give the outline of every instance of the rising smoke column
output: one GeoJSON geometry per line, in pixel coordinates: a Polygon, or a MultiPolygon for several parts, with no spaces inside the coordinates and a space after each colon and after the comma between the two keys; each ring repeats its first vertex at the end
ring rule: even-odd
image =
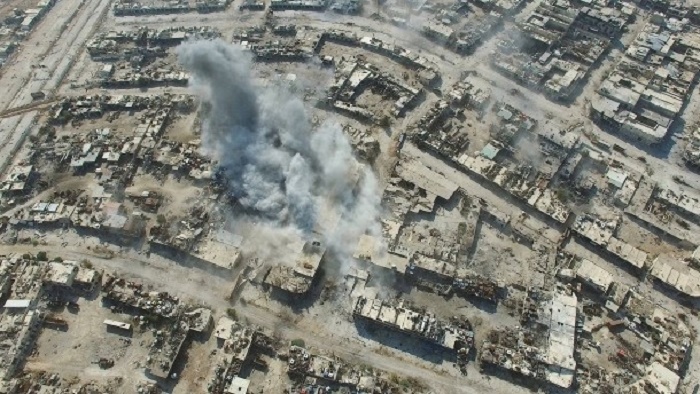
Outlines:
{"type": "Polygon", "coordinates": [[[231,192],[243,206],[258,216],[271,230],[289,227],[307,236],[316,228],[321,202],[331,203],[331,208],[340,219],[336,226],[322,234],[341,262],[348,261],[359,236],[368,231],[378,234],[380,197],[374,174],[364,166],[359,166],[353,154],[352,149],[338,122],[326,122],[313,132],[301,99],[285,89],[277,87],[260,87],[253,84],[251,72],[252,59],[249,54],[220,40],[187,42],[178,48],[179,61],[190,73],[191,86],[210,108],[203,120],[202,135],[202,149],[207,156],[218,163],[231,188],[231,192]],[[360,172],[359,181],[352,175],[360,172]]]}

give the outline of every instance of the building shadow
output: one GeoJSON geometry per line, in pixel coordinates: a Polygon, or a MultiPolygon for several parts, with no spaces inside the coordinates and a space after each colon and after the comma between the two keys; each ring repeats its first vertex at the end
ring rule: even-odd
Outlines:
{"type": "Polygon", "coordinates": [[[439,345],[430,343],[427,339],[423,339],[406,333],[382,327],[362,319],[355,319],[355,325],[359,336],[372,341],[377,342],[384,346],[409,354],[429,362],[437,364],[445,362],[457,362],[456,352],[439,346],[439,345]]]}

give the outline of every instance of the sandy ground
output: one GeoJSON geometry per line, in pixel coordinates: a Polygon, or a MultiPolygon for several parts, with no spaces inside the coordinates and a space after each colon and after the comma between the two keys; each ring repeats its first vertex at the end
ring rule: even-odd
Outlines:
{"type": "Polygon", "coordinates": [[[61,311],[51,311],[55,316],[66,321],[68,326],[66,330],[46,328],[41,331],[34,354],[27,361],[27,370],[41,370],[60,374],[65,379],[76,377],[86,380],[102,380],[110,378],[131,376],[142,367],[148,352],[147,344],[152,340],[150,333],[136,333],[132,336],[108,331],[103,323],[105,319],[130,322],[131,316],[113,313],[107,308],[103,307],[100,298],[88,300],[82,298],[78,300],[79,311],[69,311],[66,307],[61,311]],[[96,363],[100,358],[108,358],[114,360],[114,367],[102,370],[96,363]]]}
{"type": "MultiPolygon", "coordinates": [[[[349,318],[347,297],[339,309],[338,304],[329,302],[312,306],[305,310],[292,310],[249,285],[244,292],[245,305],[239,303],[236,307],[239,314],[248,321],[274,330],[276,334],[289,340],[297,338],[303,339],[309,347],[335,354],[351,362],[371,365],[377,368],[402,375],[414,376],[432,387],[436,393],[480,393],[486,391],[496,393],[526,393],[524,388],[513,387],[510,383],[493,379],[488,379],[472,370],[468,377],[457,376],[452,363],[433,364],[433,354],[424,354],[427,360],[406,351],[397,350],[381,343],[377,337],[367,338],[359,335],[355,325],[349,318]]],[[[65,259],[81,260],[89,259],[96,268],[117,272],[129,278],[152,284],[154,289],[166,290],[193,302],[200,302],[212,307],[220,316],[230,304],[227,299],[232,290],[233,279],[209,272],[203,267],[188,267],[155,255],[148,257],[129,248],[109,247],[118,253],[114,258],[105,259],[94,253],[95,246],[102,244],[96,237],[80,237],[71,230],[60,234],[47,234],[39,237],[42,244],[36,247],[26,245],[0,246],[0,253],[47,251],[50,256],[61,255],[65,259]]],[[[189,351],[193,360],[185,370],[184,376],[192,379],[182,379],[173,392],[188,392],[200,382],[198,373],[187,372],[187,368],[198,369],[196,361],[204,357],[207,351],[196,345],[189,351]]],[[[50,356],[61,333],[51,333],[43,335],[35,367],[40,368],[48,367],[41,357],[50,356]]],[[[104,328],[97,322],[102,318],[101,311],[90,312],[91,308],[86,305],[85,312],[91,317],[74,329],[94,333],[104,328]]],[[[65,371],[76,373],[94,370],[83,362],[70,367],[65,371]]],[[[123,357],[125,368],[129,365],[130,354],[128,350],[123,357]]],[[[24,236],[37,236],[42,234],[27,232],[24,236]]],[[[70,358],[75,352],[66,352],[65,357],[70,358]]]]}
{"type": "MultiPolygon", "coordinates": [[[[61,0],[37,27],[3,71],[0,81],[6,93],[0,96],[0,110],[29,103],[31,91],[41,90],[75,95],[86,93],[82,86],[96,66],[83,51],[83,44],[96,30],[133,29],[146,25],[155,28],[206,24],[220,29],[226,39],[238,25],[259,24],[263,14],[241,14],[235,4],[223,13],[158,16],[116,17],[107,14],[109,1],[61,0]],[[29,68],[26,64],[43,64],[45,68],[29,68]]],[[[251,322],[272,328],[286,339],[303,338],[312,348],[323,349],[353,361],[370,364],[388,371],[417,377],[441,393],[518,393],[526,391],[507,382],[480,375],[472,363],[467,377],[457,376],[453,365],[429,352],[415,352],[413,342],[387,335],[362,333],[349,317],[347,300],[311,306],[303,310],[291,310],[249,284],[242,293],[246,302],[237,305],[240,315],[251,322]]],[[[613,157],[629,165],[640,166],[635,157],[646,154],[655,181],[667,182],[673,174],[683,173],[687,182],[700,190],[700,175],[685,171],[680,160],[679,132],[669,141],[670,147],[662,152],[650,151],[600,130],[588,121],[585,108],[605,73],[613,67],[620,54],[620,49],[613,49],[593,73],[579,98],[570,107],[552,102],[541,95],[526,91],[522,96],[509,94],[513,82],[491,69],[484,59],[494,49],[498,36],[489,40],[470,57],[464,58],[430,42],[416,33],[368,19],[324,13],[283,12],[276,15],[280,24],[292,23],[325,29],[338,28],[376,37],[408,47],[433,61],[443,75],[443,87],[447,88],[457,81],[463,70],[473,70],[492,84],[493,100],[505,100],[544,124],[550,122],[561,129],[580,122],[603,141],[620,145],[628,151],[626,156],[614,152],[613,157]]],[[[148,257],[129,247],[110,246],[118,255],[108,260],[94,254],[94,248],[103,241],[93,237],[81,237],[72,230],[53,234],[27,233],[47,243],[38,247],[1,245],[0,254],[42,250],[76,260],[89,259],[98,267],[152,283],[157,287],[209,305],[220,314],[231,305],[228,300],[235,278],[195,266],[153,255],[148,257]]],[[[59,359],[57,371],[96,378],[134,371],[141,353],[135,345],[123,346],[119,339],[106,336],[103,344],[94,339],[102,335],[104,311],[90,302],[81,303],[81,311],[76,315],[64,312],[70,328],[66,333],[47,331],[41,336],[37,353],[28,366],[48,370],[59,359]],[[89,358],[77,359],[87,349],[90,357],[100,355],[106,348],[117,349],[121,357],[114,369],[105,372],[91,364],[89,358]]],[[[442,161],[407,144],[403,153],[414,155],[435,168],[441,168],[445,176],[501,211],[516,217],[533,209],[506,198],[501,191],[492,189],[446,165],[442,161]]],[[[431,294],[412,291],[406,296],[418,304],[433,307],[444,317],[458,311],[477,321],[477,339],[491,327],[517,325],[516,321],[503,311],[494,314],[461,299],[445,301],[431,294]]],[[[616,281],[634,286],[660,304],[675,310],[685,309],[625,269],[607,261],[576,242],[569,242],[567,249],[601,264],[614,275],[616,281]]],[[[132,190],[159,190],[169,199],[169,213],[180,213],[199,195],[196,188],[177,184],[169,180],[162,185],[147,177],[138,178],[132,190]]],[[[36,122],[36,112],[0,120],[0,155],[7,161],[36,122]]],[[[189,365],[173,392],[198,392],[204,383],[201,379],[211,348],[209,343],[194,343],[188,352],[189,365]]],[[[393,124],[389,131],[378,135],[385,152],[404,129],[414,122],[438,96],[429,96],[421,106],[393,124]]],[[[667,251],[664,246],[653,246],[651,236],[626,223],[620,233],[653,254],[667,251]]],[[[482,244],[485,258],[504,249],[506,241],[487,228],[482,244]]],[[[304,65],[255,67],[259,76],[288,73],[304,74],[304,65]]],[[[170,137],[184,142],[192,138],[190,118],[177,121],[170,137]]],[[[695,89],[691,102],[682,117],[689,124],[700,114],[700,93],[695,89]]],[[[120,94],[185,93],[185,88],[154,88],[145,90],[121,89],[120,94]]],[[[623,44],[632,39],[644,22],[643,16],[622,39],[623,44]]],[[[699,379],[700,363],[693,362],[688,380],[699,379]]],[[[528,250],[515,249],[515,253],[525,261],[533,259],[528,250]]],[[[522,19],[538,2],[531,2],[517,18],[522,19]]],[[[532,220],[537,227],[549,227],[533,213],[532,220]]],[[[522,263],[511,274],[518,275],[528,264],[522,263]]],[[[342,48],[327,47],[328,51],[339,54],[342,48]]],[[[274,390],[274,384],[265,381],[266,390],[274,390]]],[[[109,93],[101,89],[91,89],[88,93],[109,93]]],[[[385,63],[390,70],[401,70],[390,63],[385,63]]],[[[374,61],[384,63],[381,58],[369,55],[374,61]]],[[[274,363],[271,370],[282,369],[274,363]]],[[[509,269],[504,260],[502,269],[509,269]]]]}
{"type": "MultiPolygon", "coordinates": [[[[11,61],[4,67],[0,83],[4,92],[0,97],[0,109],[14,108],[31,102],[31,92],[44,91],[49,98],[63,81],[65,75],[70,69],[77,54],[83,51],[83,46],[107,11],[110,0],[86,2],[82,0],[61,0],[54,6],[25,41],[18,52],[11,57],[11,61]],[[33,68],[41,64],[42,68],[33,68]]],[[[31,126],[36,122],[36,112],[29,112],[19,116],[0,120],[0,156],[4,160],[0,166],[3,171],[17,150],[31,130],[31,126]]]]}

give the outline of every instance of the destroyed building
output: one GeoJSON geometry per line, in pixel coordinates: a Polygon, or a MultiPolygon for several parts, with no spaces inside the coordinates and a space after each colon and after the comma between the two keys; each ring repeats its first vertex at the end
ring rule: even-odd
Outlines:
{"type": "Polygon", "coordinates": [[[558,289],[550,295],[538,294],[532,299],[532,306],[526,309],[526,319],[536,327],[531,331],[527,329],[497,329],[489,333],[487,340],[483,343],[479,360],[483,364],[505,369],[533,379],[561,387],[570,387],[574,382],[577,362],[574,358],[577,311],[577,296],[558,289]]]}
{"type": "Polygon", "coordinates": [[[599,97],[592,102],[591,111],[592,118],[612,130],[626,135],[633,140],[648,144],[659,143],[666,135],[688,99],[689,89],[696,79],[699,68],[697,54],[699,46],[698,33],[693,29],[676,28],[673,20],[647,23],[625,52],[625,57],[617,64],[615,69],[598,89],[599,97]]]}
{"type": "Polygon", "coordinates": [[[525,86],[536,91],[541,91],[552,100],[566,101],[572,99],[578,88],[586,79],[590,71],[610,46],[610,39],[620,35],[623,27],[631,20],[632,11],[628,10],[624,12],[612,7],[595,3],[589,3],[582,7],[565,0],[552,0],[541,3],[523,22],[518,23],[518,30],[513,32],[498,44],[499,49],[492,57],[491,61],[496,70],[525,86]]]}
{"type": "Polygon", "coordinates": [[[0,259],[0,278],[2,297],[5,301],[0,312],[0,341],[1,345],[0,380],[8,380],[12,379],[31,352],[40,329],[44,314],[38,303],[40,298],[44,291],[42,284],[42,278],[46,268],[34,260],[17,257],[0,259]]]}
{"type": "Polygon", "coordinates": [[[180,299],[165,292],[149,291],[140,283],[129,281],[111,274],[105,276],[101,291],[103,300],[113,308],[119,308],[139,316],[138,322],[154,321],[159,323],[154,327],[154,334],[153,341],[150,345],[146,367],[146,372],[153,377],[160,379],[172,379],[177,377],[172,371],[175,362],[186,344],[189,337],[194,334],[206,334],[211,328],[212,314],[209,309],[201,307],[193,307],[184,303],[180,299]]]}
{"type": "Polygon", "coordinates": [[[288,354],[287,373],[291,375],[300,376],[310,376],[324,381],[333,382],[339,380],[342,368],[343,367],[339,360],[315,354],[308,353],[308,350],[298,346],[290,346],[288,354]]]}
{"type": "Polygon", "coordinates": [[[412,87],[387,74],[381,72],[380,69],[369,63],[352,58],[339,63],[336,69],[336,77],[327,94],[327,102],[338,111],[348,113],[352,116],[368,121],[373,121],[381,116],[365,108],[358,106],[357,99],[367,89],[388,99],[395,100],[392,110],[394,116],[402,116],[406,110],[410,109],[420,93],[422,89],[412,87]]]}
{"type": "Polygon", "coordinates": [[[189,326],[183,321],[174,321],[165,329],[156,331],[153,342],[149,351],[146,366],[146,372],[150,375],[160,379],[174,378],[177,376],[172,373],[173,364],[181,351],[189,332],[189,326]]]}
{"type": "Polygon", "coordinates": [[[201,13],[219,12],[225,10],[230,3],[230,0],[198,0],[194,2],[184,1],[162,2],[157,2],[150,4],[131,1],[121,1],[114,3],[113,10],[115,16],[149,15],[166,14],[174,14],[191,12],[195,11],[201,13]]]}
{"type": "Polygon", "coordinates": [[[463,319],[458,319],[454,322],[442,322],[429,312],[421,312],[411,309],[401,301],[395,304],[378,299],[370,299],[360,296],[353,308],[353,316],[403,333],[423,339],[440,347],[459,353],[469,353],[473,346],[474,334],[469,322],[463,319]]]}
{"type": "Polygon", "coordinates": [[[317,273],[319,267],[323,260],[326,251],[326,247],[321,241],[315,240],[316,241],[298,242],[295,246],[291,248],[290,265],[278,265],[271,268],[265,277],[264,283],[275,288],[294,294],[302,294],[307,292],[310,288],[317,273]]]}
{"type": "Polygon", "coordinates": [[[70,292],[74,286],[79,287],[96,274],[93,270],[78,267],[75,262],[39,261],[28,254],[0,258],[0,297],[4,303],[0,309],[0,340],[2,351],[0,366],[0,381],[13,381],[28,356],[32,353],[35,343],[43,324],[66,324],[63,320],[52,315],[46,308],[55,298],[57,292],[70,292]]]}
{"type": "Polygon", "coordinates": [[[683,155],[683,159],[688,166],[694,169],[700,169],[700,130],[696,128],[691,128],[685,133],[688,137],[688,141],[684,149],[683,155]]]}
{"type": "Polygon", "coordinates": [[[468,108],[472,108],[480,111],[484,109],[489,102],[491,95],[491,89],[479,79],[472,76],[466,76],[464,79],[454,85],[448,94],[454,104],[460,105],[464,105],[468,108]]]}
{"type": "MultiPolygon", "coordinates": [[[[609,369],[609,384],[613,385],[617,381],[624,381],[640,392],[667,392],[671,393],[676,392],[677,384],[685,372],[688,361],[688,351],[693,344],[687,325],[678,318],[628,287],[614,282],[610,287],[606,296],[606,308],[612,313],[605,317],[583,308],[585,314],[581,335],[589,340],[605,326],[616,337],[627,337],[620,340],[621,345],[615,353],[609,356],[609,360],[613,362],[613,367],[609,369]]],[[[581,373],[577,379],[586,393],[603,382],[588,370],[581,373]]],[[[606,276],[598,274],[601,279],[606,276]]]]}
{"type": "Polygon", "coordinates": [[[577,132],[537,127],[536,122],[510,105],[499,105],[493,109],[500,121],[491,125],[491,140],[475,157],[465,153],[454,159],[456,164],[470,173],[487,178],[515,196],[557,222],[565,223],[570,213],[560,192],[551,181],[554,176],[578,144],[579,136],[577,132]],[[521,149],[522,145],[531,146],[547,159],[543,161],[533,161],[525,149],[521,149]]]}
{"type": "Polygon", "coordinates": [[[208,230],[209,216],[208,209],[204,206],[195,206],[190,208],[188,213],[184,216],[170,221],[166,220],[151,227],[149,233],[149,240],[152,244],[185,252],[193,251],[199,241],[208,230]]]}
{"type": "Polygon", "coordinates": [[[98,34],[87,43],[87,49],[89,54],[98,61],[101,56],[109,54],[113,48],[115,48],[114,55],[123,56],[129,55],[129,52],[120,54],[116,52],[116,46],[129,43],[138,47],[153,48],[157,48],[163,46],[176,46],[188,39],[212,39],[221,35],[217,30],[207,26],[199,26],[197,27],[178,27],[159,29],[152,29],[144,27],[134,30],[124,30],[112,31],[98,34]]]}
{"type": "Polygon", "coordinates": [[[647,263],[648,256],[647,253],[614,236],[619,225],[620,218],[611,218],[607,219],[591,216],[593,215],[582,215],[577,217],[571,228],[576,234],[584,238],[594,245],[599,247],[628,264],[635,269],[644,269],[647,263]]]}
{"type": "Polygon", "coordinates": [[[221,350],[216,356],[214,367],[210,374],[209,382],[207,386],[209,393],[239,393],[244,391],[238,391],[238,387],[250,384],[248,380],[240,377],[241,371],[245,363],[259,361],[258,353],[271,351],[273,344],[271,340],[259,327],[244,325],[227,317],[222,317],[218,321],[214,330],[214,336],[216,337],[218,346],[221,350]]]}
{"type": "Polygon", "coordinates": [[[348,136],[357,156],[362,159],[371,162],[380,154],[380,145],[376,138],[374,138],[368,130],[363,130],[355,128],[347,124],[343,129],[346,136],[348,136]]]}
{"type": "Polygon", "coordinates": [[[270,4],[270,9],[275,10],[301,10],[320,11],[324,10],[327,6],[327,0],[272,0],[270,4]]]}
{"type": "Polygon", "coordinates": [[[140,313],[156,315],[165,318],[174,318],[178,316],[182,307],[179,299],[165,292],[155,292],[145,290],[143,285],[139,283],[128,281],[113,275],[106,275],[101,290],[104,298],[108,301],[127,308],[130,308],[140,313]]]}

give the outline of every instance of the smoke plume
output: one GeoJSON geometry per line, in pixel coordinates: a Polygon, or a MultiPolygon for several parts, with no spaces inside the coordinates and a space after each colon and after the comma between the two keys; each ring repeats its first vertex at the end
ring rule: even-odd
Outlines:
{"type": "MultiPolygon", "coordinates": [[[[307,239],[319,232],[331,250],[342,262],[348,261],[359,236],[368,231],[379,233],[378,219],[380,198],[374,174],[355,159],[350,145],[338,122],[325,122],[314,131],[305,109],[303,101],[288,90],[278,86],[262,87],[253,85],[251,71],[252,60],[247,52],[219,40],[188,42],[178,48],[179,61],[189,71],[192,88],[209,108],[202,125],[202,147],[204,154],[218,164],[220,177],[229,186],[229,192],[246,210],[257,226],[268,227],[255,232],[259,237],[274,237],[281,233],[299,234],[307,239]],[[327,217],[335,218],[330,226],[320,222],[327,217]]],[[[277,240],[259,239],[259,245],[265,245],[267,257],[273,260],[269,246],[278,244],[277,240]]]]}

